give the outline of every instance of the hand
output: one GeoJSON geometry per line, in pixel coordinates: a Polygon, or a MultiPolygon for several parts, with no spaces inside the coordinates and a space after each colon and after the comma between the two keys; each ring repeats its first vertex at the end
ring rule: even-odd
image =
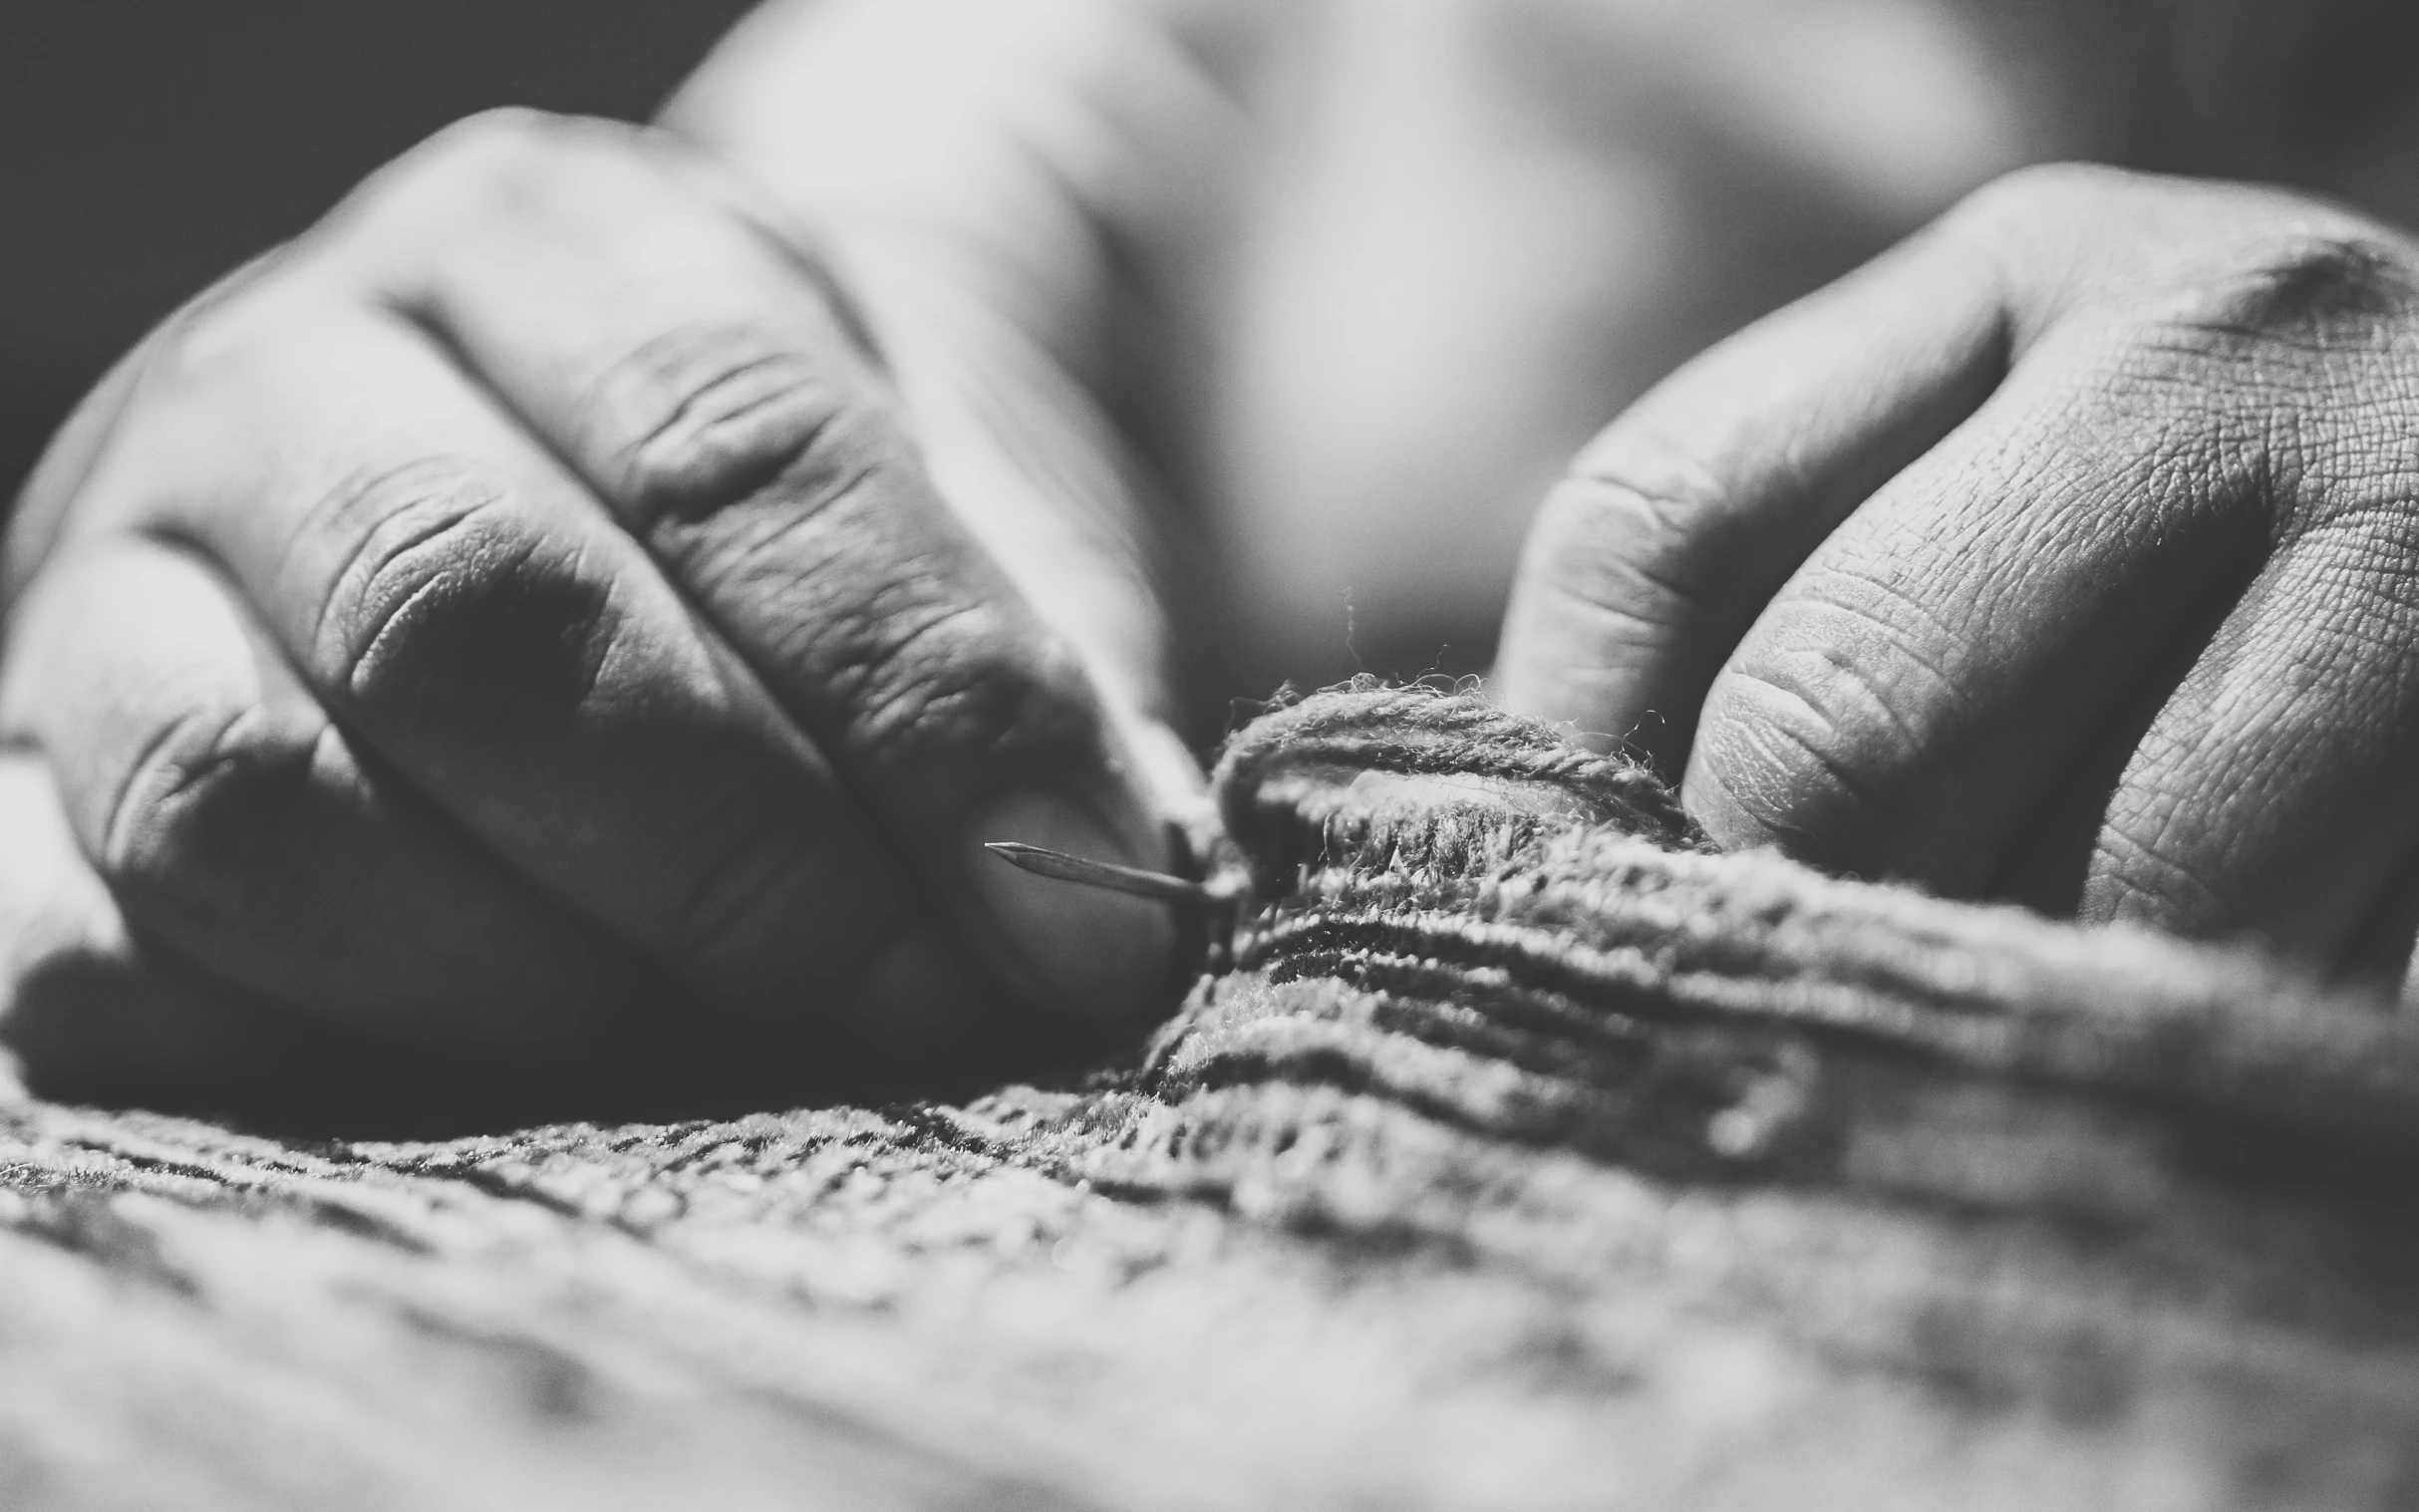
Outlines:
{"type": "Polygon", "coordinates": [[[2249,932],[2328,966],[2400,974],[2419,915],[2419,247],[2337,208],[2271,191],[2061,167],[2011,175],[1869,267],[1728,341],[1668,380],[1591,444],[1536,524],[1508,620],[1496,688],[1506,703],[1633,746],[1681,780],[1684,801],[1724,845],[1773,844],[1826,867],[2209,936],[2249,932]]]}
{"type": "Polygon", "coordinates": [[[1114,731],[1139,719],[1105,706],[1075,649],[1044,623],[935,488],[884,378],[821,274],[741,210],[731,189],[660,135],[610,125],[506,114],[455,128],[375,178],[319,227],[173,317],[107,381],[58,440],[21,500],[8,545],[0,731],[46,769],[78,846],[151,963],[188,976],[196,1005],[230,991],[446,1057],[560,1072],[626,1024],[690,1007],[689,1038],[734,1034],[809,1067],[858,1049],[938,1056],[997,1021],[1003,997],[1080,1019],[1133,1015],[1170,982],[1170,924],[1152,905],[1021,877],[977,847],[1011,837],[1146,866],[1167,865],[1166,837],[1114,731]]]}

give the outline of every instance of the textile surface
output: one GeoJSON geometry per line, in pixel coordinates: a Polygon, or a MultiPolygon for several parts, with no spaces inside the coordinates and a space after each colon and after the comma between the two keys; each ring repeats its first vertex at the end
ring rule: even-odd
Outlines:
{"type": "Polygon", "coordinates": [[[2387,1004],[2326,995],[2244,956],[1822,878],[1769,855],[1714,855],[1653,779],[1470,701],[1369,686],[1314,696],[1243,731],[1217,769],[1219,863],[1245,893],[1185,1005],[1136,1062],[1054,1088],[1011,1086],[965,1103],[811,1108],[707,1123],[553,1127],[439,1143],[283,1143],[167,1116],[31,1103],[0,1116],[0,1504],[12,1508],[1045,1508],[2394,1507],[2419,1503],[2419,1038],[2387,1004]]]}

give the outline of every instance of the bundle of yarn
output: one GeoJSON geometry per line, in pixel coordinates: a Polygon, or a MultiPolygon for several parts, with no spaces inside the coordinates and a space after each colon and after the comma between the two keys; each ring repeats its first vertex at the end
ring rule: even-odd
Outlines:
{"type": "Polygon", "coordinates": [[[1276,710],[1235,737],[1217,768],[1214,849],[1243,901],[1181,1011],[1135,1060],[1059,1087],[1009,1086],[964,1104],[813,1108],[693,1124],[554,1127],[437,1144],[281,1143],[153,1115],[29,1104],[0,1125],[0,1500],[13,1507],[494,1507],[2341,1508],[2419,1505],[2419,1039],[2388,1003],[2332,996],[2252,956],[1825,878],[1774,856],[1715,854],[1654,778],[1464,697],[1362,684],[1276,710]]]}

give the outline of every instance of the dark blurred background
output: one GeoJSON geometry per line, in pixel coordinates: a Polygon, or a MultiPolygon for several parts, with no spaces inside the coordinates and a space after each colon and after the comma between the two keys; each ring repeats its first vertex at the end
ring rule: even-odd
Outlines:
{"type": "Polygon", "coordinates": [[[0,501],[11,495],[49,432],[108,363],[178,302],[238,262],[305,227],[359,177],[449,121],[502,103],[643,120],[750,0],[0,0],[0,501]]]}

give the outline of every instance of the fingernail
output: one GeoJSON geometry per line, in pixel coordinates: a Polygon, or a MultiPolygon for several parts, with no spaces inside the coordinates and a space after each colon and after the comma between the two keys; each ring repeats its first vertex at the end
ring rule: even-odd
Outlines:
{"type": "Polygon", "coordinates": [[[1148,867],[1164,865],[1163,855],[1133,853],[1081,807],[1055,793],[1029,791],[1012,794],[983,812],[967,833],[965,862],[977,897],[993,919],[1023,989],[1047,1010],[1101,1022],[1137,1017],[1169,984],[1176,927],[1167,904],[1024,873],[981,848],[988,841],[1017,841],[1095,859],[1148,867]]]}

